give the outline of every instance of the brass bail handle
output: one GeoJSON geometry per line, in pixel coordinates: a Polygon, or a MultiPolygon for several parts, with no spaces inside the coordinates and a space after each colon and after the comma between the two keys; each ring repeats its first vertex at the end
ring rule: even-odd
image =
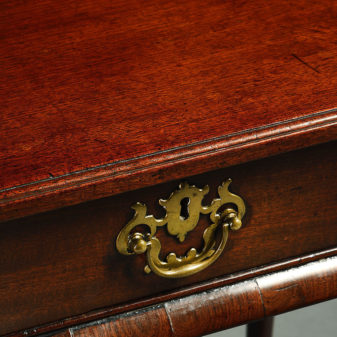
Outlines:
{"type": "Polygon", "coordinates": [[[158,275],[167,278],[179,278],[192,275],[204,269],[216,261],[223,251],[227,241],[229,230],[237,230],[243,225],[241,221],[245,213],[245,204],[241,197],[231,193],[228,189],[231,180],[229,179],[218,187],[219,198],[214,199],[209,206],[203,206],[202,201],[205,195],[210,191],[207,185],[201,189],[187,183],[180,184],[178,190],[172,193],[167,200],[160,199],[159,203],[166,211],[165,218],[157,219],[152,215],[147,215],[146,205],[138,203],[132,206],[135,212],[133,219],[126,224],[117,237],[116,245],[119,252],[126,255],[147,253],[147,264],[144,269],[146,273],[153,272],[158,275]],[[192,247],[184,257],[177,257],[175,253],[169,253],[164,261],[159,258],[161,249],[161,245],[155,234],[158,227],[166,226],[169,234],[177,236],[180,242],[184,241],[188,232],[193,230],[198,224],[200,214],[208,214],[212,224],[203,233],[204,246],[200,252],[192,247]],[[181,217],[181,200],[188,198],[188,217],[181,217]],[[140,224],[150,229],[146,234],[131,231],[140,224]],[[217,235],[221,235],[220,242],[216,248],[217,235]]]}

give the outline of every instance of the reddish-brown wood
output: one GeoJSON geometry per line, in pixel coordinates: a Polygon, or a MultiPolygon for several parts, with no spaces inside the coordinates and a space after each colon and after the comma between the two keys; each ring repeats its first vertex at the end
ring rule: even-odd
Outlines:
{"type": "Polygon", "coordinates": [[[71,333],[69,329],[59,332],[57,332],[57,337],[72,337],[71,333]]]}
{"type": "Polygon", "coordinates": [[[71,330],[71,336],[82,337],[92,336],[93,337],[117,337],[126,336],[149,337],[165,336],[169,337],[173,336],[170,325],[169,317],[167,315],[164,307],[159,307],[154,310],[139,310],[136,315],[132,314],[118,317],[112,321],[105,321],[98,329],[95,325],[83,328],[79,327],[78,329],[71,330]]]}
{"type": "Polygon", "coordinates": [[[0,7],[1,55],[0,93],[1,105],[0,140],[1,219],[6,220],[102,197],[215,169],[330,140],[336,138],[337,72],[336,24],[337,6],[335,1],[324,0],[308,5],[306,0],[238,1],[207,0],[169,1],[110,1],[106,0],[22,2],[18,1],[2,2],[0,7]]]}
{"type": "MultiPolygon", "coordinates": [[[[163,213],[158,206],[158,199],[169,195],[177,186],[178,182],[174,182],[31,217],[0,224],[1,233],[0,244],[2,253],[0,269],[0,315],[4,321],[0,328],[1,333],[7,333],[106,307],[157,295],[163,292],[176,291],[181,287],[196,285],[191,291],[198,291],[197,283],[230,274],[240,272],[274,262],[337,246],[337,215],[335,211],[337,183],[334,156],[335,142],[312,148],[246,164],[189,178],[190,182],[200,186],[210,183],[211,189],[208,201],[216,196],[216,187],[227,177],[233,177],[232,190],[243,197],[247,205],[247,215],[244,220],[244,226],[239,232],[232,232],[222,257],[214,264],[199,274],[183,279],[171,280],[143,274],[144,256],[122,256],[117,252],[114,244],[118,233],[132,214],[129,207],[137,201],[146,202],[149,211],[158,217],[163,213]]],[[[166,253],[173,251],[183,255],[189,247],[201,247],[202,233],[206,225],[205,218],[182,245],[162,231],[157,232],[166,253]]],[[[246,278],[253,275],[248,272],[241,277],[246,278]]],[[[92,315],[78,319],[86,321],[92,315]]],[[[125,308],[120,310],[130,310],[130,306],[125,308]]]]}
{"type": "MultiPolygon", "coordinates": [[[[337,249],[337,181],[336,152],[337,126],[337,2],[328,0],[308,4],[305,0],[236,1],[210,0],[148,0],[14,1],[0,3],[0,253],[0,334],[27,336],[59,329],[59,337],[86,335],[135,335],[194,336],[258,319],[337,296],[336,258],[294,268],[301,264],[335,254],[337,249]],[[125,257],[116,252],[116,235],[131,216],[130,207],[136,200],[148,203],[149,212],[162,216],[156,200],[170,194],[182,178],[197,185],[211,185],[208,202],[216,195],[216,186],[230,176],[233,180],[232,190],[243,197],[247,205],[244,227],[231,235],[222,257],[204,272],[185,279],[169,280],[143,274],[144,256],[125,257]],[[295,151],[318,144],[322,144],[305,150],[295,151]],[[275,272],[293,266],[289,271],[275,272]]],[[[192,246],[199,247],[206,223],[205,218],[181,246],[162,231],[157,234],[167,251],[182,254],[192,246]]]]}
{"type": "Polygon", "coordinates": [[[94,336],[99,337],[118,336],[117,332],[126,331],[132,336],[144,336],[143,331],[152,332],[148,325],[151,318],[156,317],[160,328],[160,336],[189,337],[196,337],[232,327],[243,323],[294,309],[329,299],[337,296],[337,256],[304,265],[303,266],[264,276],[194,295],[147,308],[145,315],[143,311],[136,311],[101,321],[93,322],[87,325],[67,329],[72,336],[94,336]],[[289,294],[294,296],[289,298],[289,294]]]}
{"type": "Polygon", "coordinates": [[[146,158],[147,164],[131,162],[121,163],[121,167],[105,167],[96,174],[90,171],[88,176],[85,172],[56,179],[53,178],[51,182],[44,182],[25,186],[11,190],[5,190],[6,197],[0,200],[0,221],[12,219],[36,213],[83,202],[89,200],[108,196],[146,186],[150,186],[168,180],[184,177],[188,174],[195,174],[255,159],[260,158],[337,138],[337,130],[334,126],[334,121],[330,124],[330,117],[334,119],[334,112],[330,112],[328,118],[317,124],[313,123],[311,118],[301,121],[299,130],[291,123],[281,124],[281,130],[271,128],[263,131],[261,137],[254,130],[244,137],[240,135],[234,135],[234,142],[228,141],[227,137],[222,144],[212,142],[203,149],[201,155],[196,154],[193,147],[187,147],[187,153],[184,151],[178,155],[177,150],[161,156],[161,159],[150,156],[146,158]],[[15,193],[11,198],[8,193],[15,193]]]}
{"type": "Polygon", "coordinates": [[[246,336],[249,337],[272,337],[274,318],[272,317],[267,317],[262,320],[256,321],[257,322],[252,322],[247,325],[247,332],[246,336]]]}
{"type": "Polygon", "coordinates": [[[34,336],[34,335],[56,330],[69,326],[82,324],[89,321],[97,319],[101,320],[109,316],[141,308],[165,301],[180,297],[188,296],[197,292],[213,289],[224,285],[229,284],[253,277],[281,270],[285,270],[291,267],[296,266],[327,257],[333,256],[337,254],[337,248],[307,255],[277,263],[256,268],[243,272],[235,273],[221,278],[217,278],[200,284],[179,289],[179,290],[165,294],[160,294],[155,297],[146,298],[141,300],[95,311],[81,315],[67,318],[67,319],[24,330],[13,334],[5,335],[8,337],[19,337],[34,336]]]}
{"type": "Polygon", "coordinates": [[[244,282],[221,288],[216,289],[170,302],[164,304],[171,323],[172,330],[175,336],[182,336],[187,337],[200,336],[232,326],[239,325],[240,323],[258,319],[264,315],[264,311],[258,285],[254,280],[249,280],[244,282]]]}

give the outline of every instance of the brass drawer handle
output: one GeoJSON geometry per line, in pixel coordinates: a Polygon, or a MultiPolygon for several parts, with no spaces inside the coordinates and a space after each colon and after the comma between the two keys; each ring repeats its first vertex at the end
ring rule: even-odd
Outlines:
{"type": "Polygon", "coordinates": [[[186,183],[179,184],[179,189],[172,193],[167,200],[160,199],[159,203],[166,211],[165,217],[161,219],[157,219],[152,215],[147,215],[147,208],[145,204],[137,203],[132,206],[135,212],[133,219],[127,223],[118,235],[116,243],[118,251],[122,254],[126,255],[147,253],[147,264],[144,269],[146,273],[153,272],[158,275],[167,278],[180,278],[195,274],[213,263],[221,254],[226,244],[229,229],[238,230],[241,226],[241,220],[245,213],[245,204],[241,197],[231,193],[228,189],[231,180],[229,179],[218,187],[218,193],[220,198],[214,199],[209,206],[203,206],[202,201],[204,197],[209,191],[208,185],[201,189],[186,183]],[[203,233],[204,246],[200,253],[195,248],[191,248],[185,256],[181,257],[177,257],[175,253],[168,254],[165,262],[159,258],[161,247],[159,240],[155,236],[157,228],[166,225],[169,234],[177,236],[180,242],[183,242],[188,232],[193,230],[198,223],[200,214],[208,214],[212,223],[203,233]],[[141,225],[151,229],[146,233],[132,232],[134,228],[141,225]],[[214,248],[216,244],[217,240],[216,236],[217,232],[221,232],[221,240],[216,249],[214,248]],[[182,214],[182,202],[187,201],[186,215],[182,214]]]}

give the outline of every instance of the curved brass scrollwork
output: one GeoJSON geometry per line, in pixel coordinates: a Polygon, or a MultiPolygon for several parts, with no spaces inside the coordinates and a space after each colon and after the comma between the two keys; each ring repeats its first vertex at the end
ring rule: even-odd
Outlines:
{"type": "Polygon", "coordinates": [[[132,206],[135,212],[133,219],[122,229],[118,236],[116,244],[119,252],[126,255],[147,253],[147,264],[144,269],[147,274],[152,271],[157,275],[168,278],[180,278],[195,274],[213,263],[220,255],[225,247],[228,236],[229,229],[238,230],[241,226],[241,220],[245,213],[245,204],[241,197],[231,193],[228,189],[231,180],[229,179],[218,187],[219,198],[213,200],[209,206],[203,206],[202,201],[205,195],[210,191],[207,185],[201,189],[190,185],[186,182],[179,185],[179,189],[172,193],[167,200],[160,199],[159,203],[166,211],[165,217],[161,219],[157,219],[152,215],[147,215],[147,208],[145,204],[137,203],[132,206]],[[178,238],[180,242],[184,241],[187,234],[195,228],[199,221],[200,214],[208,214],[212,223],[203,233],[204,246],[199,253],[194,247],[190,249],[184,257],[177,257],[175,253],[170,253],[166,258],[166,262],[160,259],[161,244],[155,236],[158,227],[166,225],[169,234],[174,235],[178,238]],[[136,232],[132,232],[134,228],[141,225],[146,225],[150,230],[145,234],[136,232]],[[182,216],[181,212],[182,204],[182,200],[187,201],[187,216],[182,216]],[[219,231],[221,234],[220,244],[215,248],[217,240],[216,235],[219,231]]]}

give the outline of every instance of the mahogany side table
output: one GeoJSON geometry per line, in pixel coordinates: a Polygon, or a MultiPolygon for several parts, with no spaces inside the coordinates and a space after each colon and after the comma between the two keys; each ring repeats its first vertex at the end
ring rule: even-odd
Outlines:
{"type": "Polygon", "coordinates": [[[175,0],[13,1],[0,4],[1,47],[0,60],[0,336],[198,336],[250,322],[249,336],[269,336],[271,317],[283,312],[337,297],[337,1],[275,0],[265,1],[175,0]]]}

